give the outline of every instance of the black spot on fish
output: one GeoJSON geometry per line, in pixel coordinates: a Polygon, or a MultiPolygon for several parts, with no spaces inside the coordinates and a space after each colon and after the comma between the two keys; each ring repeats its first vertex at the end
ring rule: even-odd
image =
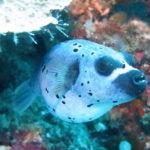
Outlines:
{"type": "Polygon", "coordinates": [[[87,81],[87,84],[90,84],[90,81],[87,81]]]}
{"type": "Polygon", "coordinates": [[[81,95],[78,95],[78,97],[81,97],[81,95]]]}
{"type": "Polygon", "coordinates": [[[95,53],[93,52],[90,54],[93,55],[95,53]]]}
{"type": "Polygon", "coordinates": [[[78,44],[76,43],[72,44],[75,46],[78,44]]]}
{"type": "Polygon", "coordinates": [[[82,54],[82,57],[84,57],[84,54],[82,54]]]}
{"type": "Polygon", "coordinates": [[[66,102],[64,101],[61,102],[64,104],[66,104],[66,102]]]}
{"type": "Polygon", "coordinates": [[[65,80],[66,82],[65,81],[65,86],[67,90],[71,90],[70,89],[76,82],[78,78],[80,71],[79,66],[79,62],[77,59],[75,62],[71,64],[68,68],[68,70],[66,74],[65,80]]]}
{"type": "Polygon", "coordinates": [[[100,100],[97,100],[97,102],[100,102],[100,100]]]}
{"type": "Polygon", "coordinates": [[[84,86],[84,83],[81,83],[81,86],[84,86]]]}
{"type": "Polygon", "coordinates": [[[59,98],[59,95],[57,94],[56,93],[56,98],[60,99],[59,98]]]}
{"type": "Polygon", "coordinates": [[[78,52],[78,49],[74,48],[76,49],[73,49],[74,52],[78,52]]]}
{"type": "Polygon", "coordinates": [[[68,117],[68,119],[71,119],[71,117],[68,117]]]}
{"type": "Polygon", "coordinates": [[[86,106],[89,107],[90,107],[94,104],[90,104],[88,105],[86,106]]]}
{"type": "Polygon", "coordinates": [[[53,108],[54,113],[55,111],[55,109],[53,108]]]}
{"type": "Polygon", "coordinates": [[[49,92],[47,88],[46,87],[45,89],[48,94],[49,92]]]}
{"type": "Polygon", "coordinates": [[[83,47],[80,45],[78,45],[78,47],[83,47]]]}
{"type": "Polygon", "coordinates": [[[63,95],[62,97],[65,99],[66,97],[63,95]]]}
{"type": "Polygon", "coordinates": [[[42,71],[43,73],[46,67],[46,65],[44,65],[42,69],[42,71]]]}
{"type": "Polygon", "coordinates": [[[119,101],[113,101],[113,103],[117,103],[119,101]]]}
{"type": "Polygon", "coordinates": [[[88,94],[91,96],[94,94],[90,92],[88,94]]]}

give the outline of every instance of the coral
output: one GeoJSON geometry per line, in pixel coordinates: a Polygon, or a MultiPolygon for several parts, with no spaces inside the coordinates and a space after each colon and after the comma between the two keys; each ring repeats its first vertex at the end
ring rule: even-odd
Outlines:
{"type": "Polygon", "coordinates": [[[137,20],[127,21],[127,14],[124,12],[118,12],[110,17],[110,18],[106,20],[105,17],[103,20],[99,21],[97,20],[93,21],[88,19],[89,20],[86,20],[82,28],[81,28],[80,27],[82,23],[81,21],[77,22],[77,25],[73,33],[72,33],[76,39],[76,35],[80,37],[89,39],[103,44],[114,48],[118,50],[122,50],[131,52],[133,53],[139,51],[145,51],[148,56],[149,54],[149,38],[150,34],[149,33],[150,29],[148,25],[145,23],[139,20],[137,20]],[[82,32],[80,32],[81,29],[82,29],[82,32]],[[143,29],[144,27],[144,30],[140,30],[143,29]],[[137,24],[138,22],[138,26],[137,24]],[[135,39],[136,37],[136,41],[135,39]]]}
{"type": "MultiPolygon", "coordinates": [[[[150,55],[149,52],[149,46],[150,28],[148,24],[149,23],[144,22],[136,17],[134,16],[129,16],[128,12],[122,11],[118,11],[108,16],[108,13],[106,16],[100,17],[101,16],[93,13],[90,17],[85,17],[86,16],[83,12],[84,16],[84,17],[83,19],[82,14],[77,18],[76,16],[76,25],[74,30],[71,34],[76,38],[81,37],[79,38],[84,38],[92,40],[114,48],[118,50],[122,50],[127,51],[134,53],[138,51],[145,51],[146,55],[150,55]],[[82,31],[82,32],[79,31],[83,30],[82,31]]],[[[91,5],[90,6],[86,5],[88,7],[84,10],[88,11],[90,9],[91,5]]],[[[83,4],[79,6],[84,6],[84,4],[83,4]]],[[[78,6],[77,9],[81,9],[78,6]]],[[[75,9],[78,13],[79,11],[75,9]]],[[[72,10],[74,10],[73,7],[72,10]]],[[[78,16],[78,14],[75,15],[78,16]]],[[[146,14],[146,9],[145,12],[146,14]]]]}
{"type": "Polygon", "coordinates": [[[1,24],[0,33],[4,33],[4,34],[8,32],[18,33],[25,32],[31,32],[37,30],[38,30],[42,27],[47,25],[51,23],[54,24],[58,24],[58,20],[52,15],[51,10],[56,10],[60,9],[61,10],[66,6],[68,6],[71,1],[72,0],[56,0],[53,2],[50,0],[43,1],[37,0],[27,1],[23,0],[19,1],[15,0],[11,1],[7,0],[3,0],[0,5],[0,20],[1,24]]]}
{"type": "Polygon", "coordinates": [[[24,40],[25,41],[30,45],[34,47],[37,47],[39,43],[39,40],[46,42],[42,44],[44,44],[50,48],[50,44],[46,44],[57,39],[57,35],[58,37],[59,35],[61,40],[62,34],[66,38],[68,38],[69,24],[65,18],[67,18],[67,13],[65,13],[64,8],[70,4],[71,0],[55,0],[55,3],[50,0],[46,0],[42,1],[38,0],[27,1],[23,0],[19,1],[15,0],[3,0],[0,5],[0,20],[1,24],[0,33],[0,52],[2,52],[9,49],[7,45],[13,44],[15,46],[10,49],[13,51],[18,48],[20,51],[19,46],[24,44],[24,40]]]}
{"type": "Polygon", "coordinates": [[[17,149],[22,150],[26,150],[28,149],[33,150],[37,149],[35,150],[47,150],[47,148],[40,143],[42,143],[42,139],[41,139],[39,131],[19,131],[19,134],[18,132],[15,138],[16,138],[16,141],[13,143],[12,144],[11,150],[15,150],[17,149]]]}
{"type": "Polygon", "coordinates": [[[82,20],[89,19],[94,19],[95,15],[97,16],[99,15],[104,16],[108,15],[108,14],[110,11],[111,7],[114,2],[113,0],[112,1],[98,0],[73,0],[70,6],[70,11],[72,15],[83,15],[79,18],[82,20]]]}
{"type": "Polygon", "coordinates": [[[146,90],[145,95],[147,98],[147,106],[150,106],[150,86],[148,86],[146,90]]]}

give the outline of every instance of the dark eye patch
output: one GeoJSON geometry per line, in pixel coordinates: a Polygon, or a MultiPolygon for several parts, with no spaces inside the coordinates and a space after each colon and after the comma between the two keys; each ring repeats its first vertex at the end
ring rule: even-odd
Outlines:
{"type": "Polygon", "coordinates": [[[113,71],[114,70],[117,68],[122,68],[123,66],[124,65],[120,62],[116,60],[111,57],[107,56],[103,56],[105,57],[100,58],[97,60],[96,60],[95,64],[95,68],[98,73],[102,75],[106,75],[104,76],[110,75],[113,71]]]}
{"type": "Polygon", "coordinates": [[[134,67],[135,65],[135,59],[134,58],[130,53],[126,52],[122,52],[122,53],[124,57],[124,58],[128,64],[134,67]]]}

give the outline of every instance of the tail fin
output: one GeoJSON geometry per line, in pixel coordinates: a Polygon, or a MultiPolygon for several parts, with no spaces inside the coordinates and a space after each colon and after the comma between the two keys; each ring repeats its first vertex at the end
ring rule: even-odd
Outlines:
{"type": "Polygon", "coordinates": [[[30,82],[30,80],[28,80],[24,81],[21,85],[18,86],[20,87],[17,87],[14,93],[15,97],[14,95],[13,106],[13,110],[14,110],[19,113],[21,113],[27,109],[33,102],[36,96],[36,93],[33,88],[30,82]]]}

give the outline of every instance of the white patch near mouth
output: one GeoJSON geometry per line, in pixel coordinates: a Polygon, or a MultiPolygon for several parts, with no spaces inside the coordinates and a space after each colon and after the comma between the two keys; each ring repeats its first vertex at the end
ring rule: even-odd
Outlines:
{"type": "Polygon", "coordinates": [[[115,69],[111,75],[110,76],[110,80],[113,81],[115,80],[113,79],[116,79],[119,75],[124,74],[132,70],[137,70],[137,69],[129,65],[128,63],[124,62],[125,66],[125,68],[119,68],[115,69]]]}

